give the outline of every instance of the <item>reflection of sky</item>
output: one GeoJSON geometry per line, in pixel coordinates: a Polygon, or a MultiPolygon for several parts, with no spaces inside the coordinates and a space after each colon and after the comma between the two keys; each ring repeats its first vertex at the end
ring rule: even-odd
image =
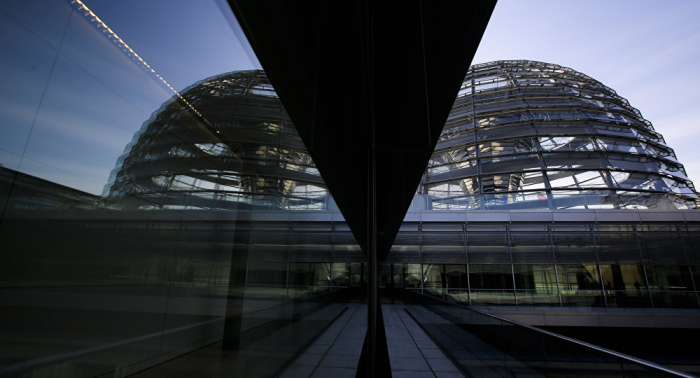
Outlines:
{"type": "MultiPolygon", "coordinates": [[[[33,0],[0,3],[0,41],[4,52],[0,57],[0,72],[4,73],[0,85],[0,165],[91,193],[99,194],[116,162],[133,135],[158,107],[173,95],[136,65],[85,17],[71,6],[69,1],[33,0]]],[[[143,2],[127,1],[86,1],[87,5],[117,34],[172,86],[179,90],[203,78],[224,72],[260,67],[251,55],[246,42],[227,5],[219,0],[197,1],[176,0],[143,2]]]]}
{"type": "Polygon", "coordinates": [[[94,0],[85,2],[97,15],[178,91],[197,81],[213,75],[236,70],[259,68],[259,63],[250,61],[249,56],[242,44],[248,44],[243,33],[237,23],[230,26],[221,10],[229,12],[231,22],[235,23],[235,19],[226,1],[218,0],[195,1],[187,0],[164,0],[158,1],[126,0],[114,1],[94,0]]]}
{"type": "Polygon", "coordinates": [[[697,109],[700,94],[697,90],[700,62],[700,1],[583,0],[554,2],[550,0],[500,0],[496,8],[474,59],[474,64],[505,59],[527,59],[561,64],[584,73],[614,89],[642,113],[666,139],[686,168],[691,179],[695,178],[700,186],[700,151],[697,147],[697,141],[700,137],[700,113],[697,109]]]}

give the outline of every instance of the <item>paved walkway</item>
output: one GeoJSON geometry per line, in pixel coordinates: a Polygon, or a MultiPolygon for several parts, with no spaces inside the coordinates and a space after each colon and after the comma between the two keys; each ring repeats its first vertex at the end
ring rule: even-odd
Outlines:
{"type": "Polygon", "coordinates": [[[307,378],[311,377],[354,378],[363,344],[367,326],[367,307],[359,304],[348,304],[349,309],[344,313],[301,355],[286,370],[280,378],[307,378]]]}
{"type": "MultiPolygon", "coordinates": [[[[366,305],[348,304],[349,309],[333,324],[282,374],[281,378],[307,378],[311,377],[354,378],[366,332],[367,320],[366,305]]],[[[405,305],[382,305],[392,374],[394,378],[443,378],[464,377],[451,362],[404,310],[405,305]]]]}
{"type": "Polygon", "coordinates": [[[463,378],[464,376],[425,333],[415,321],[404,311],[405,305],[382,305],[389,355],[393,378],[436,378],[463,378]]]}

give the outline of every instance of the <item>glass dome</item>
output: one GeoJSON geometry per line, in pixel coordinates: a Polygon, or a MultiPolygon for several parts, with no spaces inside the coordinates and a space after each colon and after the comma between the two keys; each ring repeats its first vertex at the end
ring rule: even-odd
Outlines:
{"type": "MultiPolygon", "coordinates": [[[[468,72],[417,192],[419,210],[608,209],[678,209],[695,208],[698,200],[694,187],[675,155],[649,121],[612,89],[581,73],[555,64],[519,60],[491,62],[472,66],[468,72]]],[[[199,81],[165,103],[143,125],[118,161],[104,192],[116,205],[135,208],[169,208],[214,209],[244,208],[278,210],[325,210],[336,209],[322,179],[264,72],[256,70],[226,73],[199,81]]]]}
{"type": "Polygon", "coordinates": [[[193,84],[165,103],[147,120],[120,157],[103,192],[115,206],[131,208],[223,209],[326,210],[329,201],[327,189],[263,70],[232,72],[208,78],[193,84]]]}
{"type": "Polygon", "coordinates": [[[642,115],[612,89],[582,73],[554,64],[521,60],[512,60],[473,65],[468,72],[428,167],[419,192],[429,197],[429,208],[433,210],[560,209],[661,209],[694,208],[698,199],[693,186],[671,148],[666,145],[664,139],[642,115]]]}

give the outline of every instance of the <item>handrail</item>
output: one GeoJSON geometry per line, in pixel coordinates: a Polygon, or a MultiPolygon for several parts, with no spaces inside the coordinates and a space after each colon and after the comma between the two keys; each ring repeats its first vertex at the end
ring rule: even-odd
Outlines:
{"type": "Polygon", "coordinates": [[[561,335],[522,323],[474,309],[462,304],[448,301],[426,294],[418,292],[414,290],[406,290],[417,295],[420,295],[445,304],[458,307],[504,322],[557,339],[584,347],[595,351],[614,356],[625,361],[636,364],[677,377],[692,378],[698,378],[695,376],[687,373],[674,370],[652,362],[641,359],[578,340],[561,335]]]}

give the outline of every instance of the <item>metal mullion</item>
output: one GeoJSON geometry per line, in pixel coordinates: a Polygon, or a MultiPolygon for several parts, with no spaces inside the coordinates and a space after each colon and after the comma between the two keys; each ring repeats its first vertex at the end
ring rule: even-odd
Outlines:
{"type": "Polygon", "coordinates": [[[423,295],[424,291],[424,283],[425,281],[423,263],[423,250],[422,245],[423,235],[423,224],[422,219],[419,224],[418,237],[419,256],[420,260],[420,264],[421,284],[421,292],[423,295]]]}
{"type": "Polygon", "coordinates": [[[560,307],[563,307],[563,302],[562,302],[560,286],[558,274],[558,267],[557,269],[558,262],[556,258],[555,252],[554,233],[553,229],[554,221],[550,226],[548,231],[550,236],[550,241],[551,253],[552,255],[555,274],[555,278],[560,307]]]}
{"type": "MultiPolygon", "coordinates": [[[[331,286],[333,286],[333,267],[335,259],[334,253],[335,251],[335,242],[336,238],[335,237],[336,231],[335,222],[331,222],[331,251],[330,268],[331,286]]],[[[346,280],[348,288],[349,286],[350,288],[351,276],[352,274],[350,269],[349,275],[348,275],[346,280]]],[[[347,269],[345,269],[345,270],[347,274],[347,269]]]]}
{"type": "MultiPolygon", "coordinates": [[[[604,299],[605,307],[608,308],[607,294],[605,288],[602,273],[600,261],[598,254],[600,248],[597,244],[597,240],[596,235],[599,235],[600,231],[595,231],[595,227],[591,227],[591,232],[593,237],[594,255],[595,253],[597,272],[598,270],[598,279],[600,280],[600,284],[604,299]]],[[[596,225],[599,223],[596,221],[594,225],[590,225],[592,226],[596,225]]]]}
{"type": "MultiPolygon", "coordinates": [[[[646,280],[647,291],[650,302],[653,309],[654,306],[653,298],[651,294],[651,287],[646,268],[643,254],[642,253],[642,249],[639,232],[638,233],[637,228],[638,224],[636,224],[634,228],[634,232],[637,243],[638,252],[643,270],[644,275],[644,279],[646,280]]],[[[645,247],[646,250],[646,244],[645,247]]]]}
{"type": "Polygon", "coordinates": [[[508,242],[508,248],[510,260],[511,274],[513,289],[514,299],[516,307],[518,306],[518,298],[515,279],[514,274],[514,266],[513,249],[512,247],[513,243],[511,235],[511,231],[512,221],[509,221],[506,231],[506,234],[508,242]]]}
{"type": "MultiPolygon", "coordinates": [[[[696,298],[696,306],[700,301],[700,297],[698,297],[698,292],[695,280],[693,276],[693,271],[690,264],[690,260],[688,256],[686,244],[683,237],[683,232],[680,227],[677,227],[677,231],[679,235],[683,249],[683,253],[685,257],[686,261],[686,265],[690,276],[691,283],[693,287],[694,294],[696,298]]],[[[687,221],[682,224],[685,225],[687,230],[687,221]]]]}
{"type": "Polygon", "coordinates": [[[466,231],[466,227],[467,223],[465,223],[462,230],[464,237],[464,247],[466,266],[467,283],[468,295],[468,302],[470,306],[472,297],[471,293],[470,270],[470,265],[468,241],[468,234],[466,231]]]}
{"type": "Polygon", "coordinates": [[[545,192],[547,197],[548,203],[550,209],[555,210],[554,201],[551,184],[547,173],[548,171],[544,159],[541,146],[537,137],[536,142],[539,150],[537,154],[540,163],[540,167],[544,185],[545,185],[545,192]]]}

